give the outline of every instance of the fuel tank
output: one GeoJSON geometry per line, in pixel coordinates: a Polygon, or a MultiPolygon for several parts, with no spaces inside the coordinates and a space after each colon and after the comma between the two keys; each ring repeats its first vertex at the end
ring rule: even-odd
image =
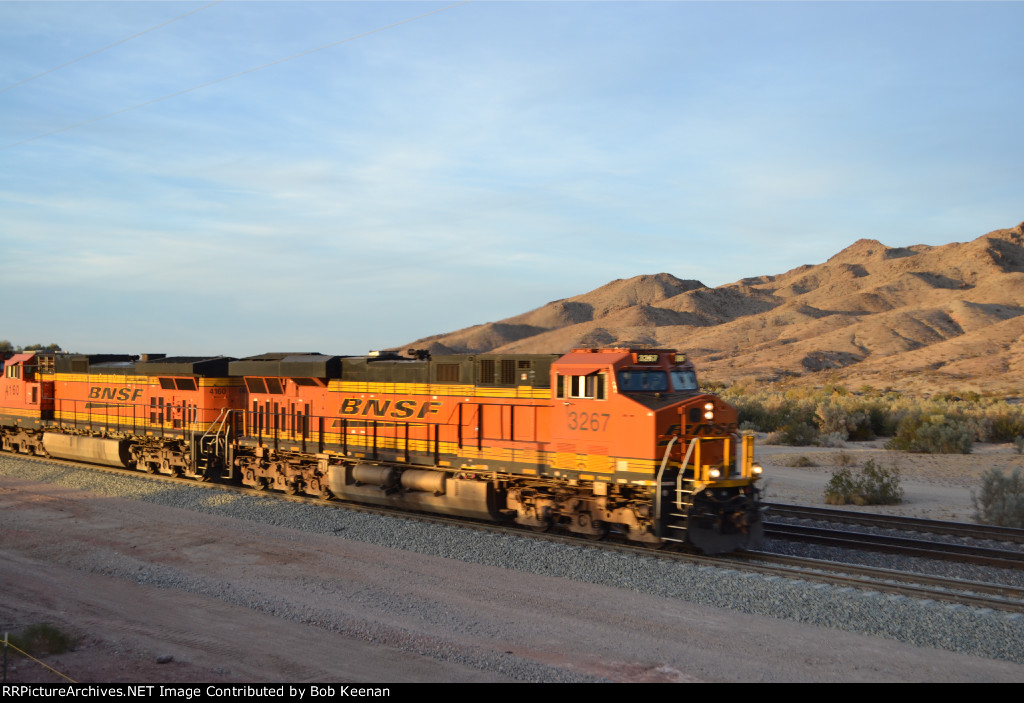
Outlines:
{"type": "Polygon", "coordinates": [[[130,457],[127,441],[77,435],[68,435],[49,432],[43,434],[43,447],[50,456],[58,458],[124,468],[129,466],[130,457]]]}

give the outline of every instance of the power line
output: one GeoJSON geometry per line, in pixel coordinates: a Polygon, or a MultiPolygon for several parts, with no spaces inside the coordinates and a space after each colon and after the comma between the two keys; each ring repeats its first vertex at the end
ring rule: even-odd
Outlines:
{"type": "Polygon", "coordinates": [[[463,0],[456,3],[343,39],[312,49],[308,50],[255,67],[234,73],[227,76],[156,98],[103,115],[3,146],[0,150],[6,150],[36,140],[50,136],[134,110],[245,75],[329,48],[374,34],[466,4],[474,0],[463,0]]]}
{"type": "Polygon", "coordinates": [[[225,0],[213,0],[215,1],[203,6],[154,26],[122,39],[102,48],[98,49],[72,60],[10,85],[4,88],[0,89],[1,93],[36,79],[70,65],[119,45],[150,32],[165,26],[220,3],[225,0]]]}

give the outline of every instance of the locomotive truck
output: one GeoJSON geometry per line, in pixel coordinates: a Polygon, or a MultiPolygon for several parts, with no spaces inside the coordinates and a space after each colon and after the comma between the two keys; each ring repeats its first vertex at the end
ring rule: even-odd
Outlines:
{"type": "Polygon", "coordinates": [[[423,350],[352,357],[304,353],[274,353],[245,358],[94,355],[36,352],[13,355],[5,361],[0,393],[0,438],[3,450],[84,461],[202,480],[226,481],[292,493],[497,521],[510,521],[539,530],[557,527],[599,539],[612,530],[647,545],[686,541],[711,554],[759,545],[763,533],[753,438],[738,432],[737,410],[716,396],[700,392],[694,367],[684,354],[666,349],[581,348],[564,355],[511,354],[431,355],[423,350]]]}

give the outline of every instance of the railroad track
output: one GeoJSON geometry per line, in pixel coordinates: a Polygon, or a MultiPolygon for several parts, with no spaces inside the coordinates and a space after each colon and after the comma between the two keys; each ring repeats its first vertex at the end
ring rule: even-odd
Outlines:
{"type": "Polygon", "coordinates": [[[745,563],[750,568],[762,563],[768,567],[764,573],[874,591],[1018,613],[1024,613],[1024,588],[915,573],[846,563],[752,551],[717,558],[724,561],[745,563]]]}
{"type": "Polygon", "coordinates": [[[261,492],[230,484],[210,483],[42,457],[3,453],[8,457],[81,470],[87,470],[142,481],[155,481],[183,487],[192,486],[207,490],[226,491],[284,501],[311,503],[334,509],[341,509],[461,528],[516,535],[553,542],[622,552],[640,556],[718,567],[899,595],[1020,613],[1024,613],[1024,588],[903,572],[889,569],[751,551],[709,557],[691,550],[671,548],[658,550],[619,541],[614,538],[600,542],[576,536],[557,533],[537,533],[526,528],[383,508],[286,494],[271,491],[261,492]]]}
{"type": "Polygon", "coordinates": [[[767,505],[769,518],[774,516],[861,525],[879,528],[897,529],[903,531],[915,531],[969,538],[1018,543],[1024,544],[1024,529],[953,522],[834,509],[772,503],[767,505]]]}
{"type": "MultiPolygon", "coordinates": [[[[770,538],[812,543],[828,546],[950,561],[1014,570],[1024,570],[1024,551],[1005,549],[920,538],[907,537],[828,527],[778,522],[768,519],[765,523],[765,535],[770,538]]],[[[1024,530],[1010,528],[892,516],[801,506],[771,504],[767,516],[804,519],[819,522],[848,524],[867,528],[896,530],[1001,542],[1024,543],[1024,530]]]]}
{"type": "Polygon", "coordinates": [[[977,546],[898,537],[817,527],[765,522],[765,536],[776,539],[785,539],[841,547],[915,557],[954,561],[998,568],[1024,570],[1024,552],[986,548],[977,546]]]}

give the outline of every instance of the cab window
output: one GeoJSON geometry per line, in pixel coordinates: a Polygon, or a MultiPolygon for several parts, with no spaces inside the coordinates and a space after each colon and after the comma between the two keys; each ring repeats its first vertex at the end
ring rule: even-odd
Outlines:
{"type": "Polygon", "coordinates": [[[672,385],[673,391],[694,391],[698,390],[696,375],[694,371],[684,370],[671,370],[669,373],[672,385]]]}
{"type": "Polygon", "coordinates": [[[621,370],[617,372],[618,387],[620,392],[660,392],[669,390],[668,377],[663,370],[645,369],[643,370],[621,370]]]}
{"type": "Polygon", "coordinates": [[[556,397],[562,398],[597,399],[602,400],[606,398],[606,373],[594,373],[586,375],[570,375],[558,376],[556,397]]]}

